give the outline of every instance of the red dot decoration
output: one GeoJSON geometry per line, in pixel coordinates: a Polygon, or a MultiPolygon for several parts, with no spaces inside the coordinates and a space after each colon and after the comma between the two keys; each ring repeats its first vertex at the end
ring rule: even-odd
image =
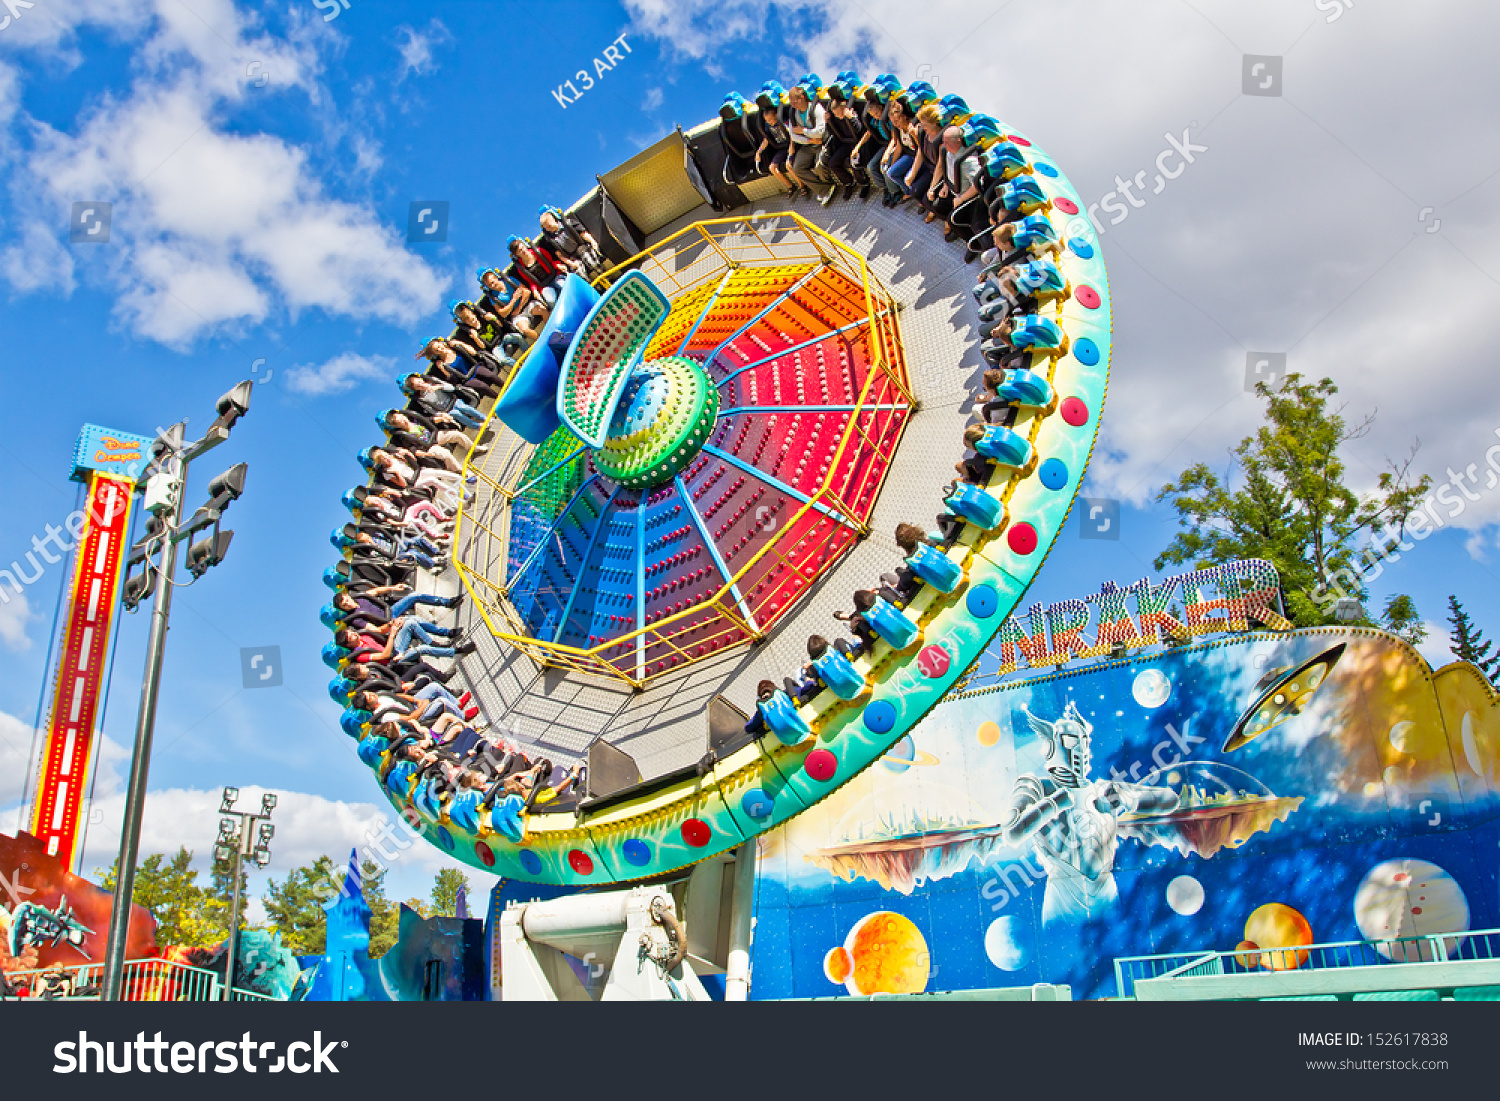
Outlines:
{"type": "Polygon", "coordinates": [[[943,676],[949,669],[951,661],[948,651],[939,645],[931,645],[924,648],[918,655],[917,664],[920,671],[928,678],[937,678],[943,676]]]}
{"type": "Polygon", "coordinates": [[[1059,409],[1059,413],[1065,423],[1075,428],[1086,424],[1089,418],[1089,411],[1086,403],[1077,397],[1068,397],[1061,402],[1059,409]]]}
{"type": "Polygon", "coordinates": [[[495,863],[496,859],[493,852],[485,842],[480,841],[475,843],[475,851],[481,862],[487,867],[492,867],[495,863]]]}
{"type": "Polygon", "coordinates": [[[1064,197],[1060,197],[1053,200],[1053,206],[1057,209],[1067,214],[1071,215],[1078,214],[1080,207],[1070,199],[1064,197]]]}
{"type": "Polygon", "coordinates": [[[1007,140],[1017,145],[1021,146],[1030,147],[1032,143],[1023,137],[1014,134],[1009,136],[1007,140]]]}
{"type": "Polygon", "coordinates": [[[685,842],[691,847],[702,847],[708,844],[713,834],[708,824],[699,819],[693,818],[685,821],[681,827],[681,834],[685,842]]]}
{"type": "Polygon", "coordinates": [[[1011,526],[1007,533],[1007,544],[1012,551],[1019,555],[1028,555],[1035,551],[1038,545],[1038,536],[1034,527],[1028,523],[1022,522],[1011,526]]]}
{"type": "Polygon", "coordinates": [[[591,875],[594,869],[594,862],[590,856],[578,849],[570,851],[567,858],[570,866],[577,874],[585,876],[591,875]]]}
{"type": "Polygon", "coordinates": [[[1074,296],[1079,303],[1086,308],[1091,310],[1099,308],[1102,301],[1098,292],[1089,285],[1084,284],[1075,289],[1074,296]]]}
{"type": "Polygon", "coordinates": [[[833,778],[837,770],[838,762],[834,754],[827,749],[817,749],[809,753],[804,763],[804,769],[813,780],[820,782],[826,782],[833,778]]]}

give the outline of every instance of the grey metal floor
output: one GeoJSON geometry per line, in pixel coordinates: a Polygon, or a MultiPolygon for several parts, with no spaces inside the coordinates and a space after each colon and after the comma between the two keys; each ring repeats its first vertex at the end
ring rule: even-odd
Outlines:
{"type": "MultiPolygon", "coordinates": [[[[697,762],[707,750],[706,706],[719,693],[747,712],[753,707],[754,686],[761,677],[778,682],[805,662],[805,638],[815,632],[838,638],[844,631],[831,612],[849,609],[851,594],[900,562],[892,533],[903,519],[927,525],[940,509],[941,488],[954,477],[953,465],[962,455],[961,435],[981,368],[970,288],[978,265],[964,265],[962,247],[942,241],[941,223],[924,224],[919,210],[884,208],[876,198],[834,203],[826,209],[810,199],[791,204],[779,198],[753,202],[728,214],[735,216],[791,209],[861,253],[900,306],[908,370],[920,408],[912,417],[872,517],[873,534],[855,546],[799,603],[795,613],[758,646],[746,646],[654,681],[638,694],[625,685],[555,669],[541,670],[532,660],[495,639],[470,601],[459,610],[459,618],[478,651],[462,660],[462,674],[492,725],[503,725],[559,762],[576,759],[598,733],[633,756],[645,778],[697,762]]],[[[704,205],[651,236],[654,244],[696,221],[725,216],[704,205]]],[[[492,516],[504,527],[498,502],[482,487],[472,510],[483,521],[492,516]]],[[[500,424],[490,456],[504,456],[515,440],[500,424]]],[[[455,583],[450,574],[438,582],[440,589],[455,583]]]]}

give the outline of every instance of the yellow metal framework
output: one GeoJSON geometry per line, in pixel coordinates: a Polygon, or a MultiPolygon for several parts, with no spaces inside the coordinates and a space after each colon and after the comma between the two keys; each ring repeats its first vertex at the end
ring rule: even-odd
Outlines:
{"type": "MultiPolygon", "coordinates": [[[[745,267],[825,266],[841,273],[862,290],[870,363],[864,382],[821,484],[778,529],[794,533],[810,510],[818,509],[862,536],[868,533],[867,518],[878,499],[913,405],[896,303],[861,255],[792,211],[703,221],[686,227],[598,277],[593,284],[602,290],[629,269],[643,269],[675,304],[697,289],[695,310],[709,308],[702,289],[745,267]],[[848,449],[867,449],[885,460],[865,509],[849,499],[854,466],[838,479],[848,449]],[[902,403],[878,400],[892,387],[902,403]]],[[[788,576],[810,577],[835,560],[818,561],[828,542],[803,535],[788,549],[779,535],[765,544],[709,598],[653,623],[586,649],[535,638],[511,601],[504,580],[489,577],[485,564],[507,562],[508,536],[480,520],[467,500],[458,511],[453,541],[455,565],[467,592],[494,637],[543,666],[608,677],[640,689],[656,677],[722,655],[729,646],[760,639],[787,608],[765,607],[779,586],[758,601],[749,597],[750,584],[783,566],[788,576]],[[687,640],[705,609],[713,612],[714,633],[687,640]]],[[[518,485],[535,446],[519,441],[505,453],[468,454],[463,470],[510,504],[526,487],[518,485]]]]}

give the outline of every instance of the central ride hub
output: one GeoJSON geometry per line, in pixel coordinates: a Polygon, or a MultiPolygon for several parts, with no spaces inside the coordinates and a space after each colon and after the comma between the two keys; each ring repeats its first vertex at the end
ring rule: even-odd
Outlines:
{"type": "Polygon", "coordinates": [[[640,364],[629,378],[610,425],[604,447],[595,454],[595,462],[601,472],[623,486],[632,488],[653,487],[670,481],[696,458],[713,430],[720,406],[717,389],[700,364],[684,357],[669,357],[640,364]]]}

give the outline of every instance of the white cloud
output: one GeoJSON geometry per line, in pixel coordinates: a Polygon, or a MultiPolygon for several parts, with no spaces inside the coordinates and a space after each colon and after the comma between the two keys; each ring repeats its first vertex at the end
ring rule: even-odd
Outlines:
{"type": "Polygon", "coordinates": [[[7,582],[0,581],[4,594],[9,600],[0,603],[0,641],[10,652],[21,652],[30,648],[31,642],[27,634],[27,624],[32,615],[25,591],[15,592],[7,582]]]}
{"type": "Polygon", "coordinates": [[[288,370],[288,384],[295,392],[311,396],[317,396],[348,391],[364,381],[391,378],[396,361],[392,357],[378,356],[364,356],[353,353],[344,353],[320,365],[297,365],[288,370]]]}
{"type": "Polygon", "coordinates": [[[24,785],[27,781],[29,757],[33,735],[32,723],[0,711],[0,807],[10,809],[0,812],[0,831],[9,831],[14,822],[14,812],[21,799],[24,785]]]}
{"type": "Polygon", "coordinates": [[[408,25],[397,28],[404,38],[398,45],[402,66],[398,81],[409,75],[423,76],[435,71],[438,66],[434,59],[434,52],[453,42],[453,36],[439,19],[433,18],[424,31],[418,31],[408,25]]]}
{"type": "MultiPolygon", "coordinates": [[[[80,282],[127,288],[116,300],[116,317],[135,334],[179,348],[215,331],[261,322],[284,310],[292,316],[310,308],[341,316],[369,316],[406,325],[436,307],[449,280],[405,248],[396,229],[382,223],[370,207],[329,197],[301,149],[271,134],[234,132],[221,122],[227,111],[250,97],[283,94],[298,87],[316,99],[317,53],[299,30],[286,40],[259,34],[229,0],[214,0],[190,10],[170,0],[160,0],[150,36],[137,51],[147,70],[123,96],[105,96],[64,131],[29,119],[32,147],[24,169],[11,181],[22,228],[0,256],[0,273],[17,291],[72,287],[71,258],[57,246],[57,226],[65,226],[70,202],[81,197],[114,203],[110,242],[90,254],[80,282]],[[271,77],[265,88],[253,84],[260,72],[271,77]]],[[[109,4],[81,5],[83,14],[126,19],[109,4]]],[[[378,161],[378,151],[366,146],[357,154],[361,165],[378,161]]]]}
{"type": "MultiPolygon", "coordinates": [[[[1385,462],[1423,441],[1416,469],[1439,477],[1476,463],[1481,475],[1499,423],[1489,350],[1500,343],[1500,222],[1493,150],[1500,146],[1500,71],[1486,61],[1483,44],[1500,34],[1500,8],[1474,0],[1451,0],[1414,23],[1396,6],[1371,2],[1328,26],[1305,0],[1272,0],[1255,6],[1158,0],[1121,7],[1064,0],[1047,4],[974,5],[967,0],[929,0],[918,13],[900,0],[772,0],[626,0],[635,29],[713,71],[713,58],[779,27],[789,56],[771,76],[785,83],[811,70],[827,79],[843,68],[924,78],[1026,132],[1053,155],[1089,203],[1143,168],[1149,193],[1156,158],[1185,127],[1210,151],[1103,237],[1115,315],[1115,348],[1108,407],[1089,478],[1093,492],[1143,503],[1194,460],[1223,469],[1227,449],[1259,424],[1263,406],[1242,388],[1247,351],[1285,351],[1292,370],[1335,379],[1352,419],[1378,408],[1375,430],[1348,448],[1350,477],[1357,488],[1372,488],[1385,462]],[[1281,52],[1285,59],[1285,97],[1241,96],[1242,54],[1281,52]],[[1064,64],[1050,51],[1005,44],[1066,41],[1064,64]],[[1368,74],[1402,72],[1403,80],[1372,86],[1368,74]]],[[[1488,489],[1451,523],[1473,531],[1500,522],[1500,489],[1488,489]]]]}
{"type": "Polygon", "coordinates": [[[1449,627],[1445,624],[1433,621],[1423,621],[1428,636],[1416,648],[1435,670],[1457,659],[1450,649],[1449,627]]]}
{"type": "Polygon", "coordinates": [[[660,107],[664,101],[664,92],[662,88],[658,86],[647,89],[642,105],[643,110],[648,111],[653,111],[660,107]]]}

